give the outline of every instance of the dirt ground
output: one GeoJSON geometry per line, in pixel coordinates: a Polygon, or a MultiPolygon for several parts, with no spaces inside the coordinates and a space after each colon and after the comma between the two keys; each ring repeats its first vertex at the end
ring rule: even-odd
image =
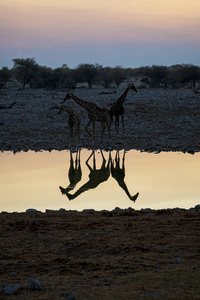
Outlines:
{"type": "MultiPolygon", "coordinates": [[[[129,91],[124,103],[125,115],[124,113],[125,133],[123,132],[120,118],[120,129],[118,134],[117,134],[113,123],[111,127],[111,138],[108,137],[108,132],[106,129],[102,140],[100,139],[101,133],[101,124],[96,121],[95,137],[93,141],[85,130],[88,120],[88,112],[71,99],[65,102],[65,105],[79,114],[81,118],[80,135],[80,141],[79,145],[81,148],[96,149],[123,149],[127,150],[134,149],[151,152],[168,151],[177,151],[193,153],[200,151],[200,94],[195,94],[192,89],[138,89],[138,92],[129,91]]],[[[63,150],[77,145],[76,139],[73,139],[72,144],[69,143],[69,128],[67,123],[68,117],[67,113],[58,114],[59,108],[67,92],[64,90],[52,91],[28,89],[24,91],[20,91],[17,89],[7,89],[0,92],[0,106],[8,107],[13,103],[15,103],[11,109],[0,109],[0,133],[1,139],[0,150],[22,151],[35,150],[33,151],[48,150],[63,150]]],[[[105,89],[98,89],[78,89],[71,91],[81,99],[95,103],[100,107],[109,109],[112,103],[125,92],[123,87],[116,90],[116,94],[102,94],[105,89]]],[[[92,132],[92,126],[90,126],[88,131],[92,132]]]]}
{"type": "Polygon", "coordinates": [[[199,240],[200,232],[200,208],[187,210],[179,209],[154,211],[150,210],[136,211],[132,209],[96,212],[92,211],[78,212],[68,211],[62,212],[0,213],[0,234],[1,238],[0,251],[1,255],[0,270],[0,282],[1,290],[0,299],[60,299],[59,293],[67,291],[77,299],[152,299],[156,298],[165,299],[200,299],[200,244],[199,240]],[[37,278],[44,289],[40,291],[27,291],[28,282],[29,278],[37,278]],[[3,288],[11,284],[19,284],[18,295],[6,296],[2,294],[3,288]]]}

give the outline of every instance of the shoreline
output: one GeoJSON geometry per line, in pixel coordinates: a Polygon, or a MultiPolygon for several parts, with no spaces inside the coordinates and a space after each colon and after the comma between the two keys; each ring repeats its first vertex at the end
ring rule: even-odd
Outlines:
{"type": "Polygon", "coordinates": [[[179,207],[169,208],[152,209],[150,208],[142,208],[138,210],[131,207],[127,208],[122,208],[116,207],[116,208],[112,210],[108,210],[104,209],[102,210],[88,209],[83,209],[82,211],[74,210],[67,210],[63,208],[61,208],[57,210],[49,209],[44,210],[46,211],[42,211],[32,208],[26,209],[26,211],[19,212],[15,211],[11,212],[3,211],[0,212],[1,215],[8,214],[46,214],[50,213],[55,214],[64,214],[62,213],[71,214],[103,214],[114,213],[119,214],[130,213],[155,214],[169,213],[170,214],[180,212],[192,212],[197,211],[195,212],[200,212],[200,204],[198,204],[193,207],[189,208],[188,209],[179,207]]]}

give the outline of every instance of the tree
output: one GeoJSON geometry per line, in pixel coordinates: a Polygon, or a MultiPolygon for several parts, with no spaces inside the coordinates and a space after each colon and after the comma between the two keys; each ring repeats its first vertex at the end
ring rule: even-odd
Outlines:
{"type": "Polygon", "coordinates": [[[89,88],[92,88],[92,84],[93,85],[96,83],[102,67],[98,64],[79,64],[78,68],[77,69],[82,77],[82,81],[84,81],[88,83],[89,88]]]}
{"type": "Polygon", "coordinates": [[[34,58],[30,58],[22,59],[17,58],[12,60],[14,62],[14,66],[13,68],[16,79],[19,80],[20,83],[22,83],[22,88],[25,89],[25,85],[30,83],[30,87],[33,83],[33,80],[36,76],[39,67],[34,58]]]}
{"type": "Polygon", "coordinates": [[[100,73],[100,77],[103,87],[107,89],[113,81],[112,70],[113,69],[109,67],[105,67],[104,69],[103,67],[100,73]]]}
{"type": "Polygon", "coordinates": [[[167,85],[168,87],[177,88],[181,86],[182,84],[181,79],[181,75],[182,65],[178,64],[177,65],[173,65],[168,68],[169,74],[168,72],[167,81],[167,85]]]}
{"type": "Polygon", "coordinates": [[[159,87],[166,84],[166,82],[168,74],[168,68],[166,66],[162,66],[154,65],[151,67],[146,69],[146,74],[149,79],[151,88],[152,87],[159,87]]]}
{"type": "Polygon", "coordinates": [[[183,64],[181,69],[180,70],[181,82],[184,83],[190,83],[191,87],[194,88],[196,87],[196,83],[200,80],[200,67],[194,65],[188,64],[183,64]]]}
{"type": "Polygon", "coordinates": [[[3,67],[0,71],[0,88],[1,88],[5,87],[6,83],[10,80],[11,76],[9,69],[7,67],[3,67]]]}
{"type": "Polygon", "coordinates": [[[69,73],[71,79],[73,83],[73,84],[72,88],[75,89],[78,83],[84,82],[82,71],[81,69],[77,68],[75,69],[71,69],[69,73]]]}
{"type": "Polygon", "coordinates": [[[125,70],[125,69],[120,66],[116,66],[116,67],[112,69],[112,74],[113,80],[117,86],[118,88],[119,86],[127,77],[125,70]]]}

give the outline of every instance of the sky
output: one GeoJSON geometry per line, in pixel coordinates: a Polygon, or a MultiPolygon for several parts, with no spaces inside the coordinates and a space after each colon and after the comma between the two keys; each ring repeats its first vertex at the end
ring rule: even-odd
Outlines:
{"type": "Polygon", "coordinates": [[[39,65],[56,68],[66,64],[71,68],[76,68],[80,63],[100,64],[105,67],[107,66],[114,67],[119,65],[126,68],[134,68],[143,66],[160,65],[189,64],[200,65],[200,0],[144,0],[140,1],[128,0],[31,0],[0,0],[0,68],[6,66],[12,69],[13,65],[12,59],[19,58],[34,58],[39,65]]]}

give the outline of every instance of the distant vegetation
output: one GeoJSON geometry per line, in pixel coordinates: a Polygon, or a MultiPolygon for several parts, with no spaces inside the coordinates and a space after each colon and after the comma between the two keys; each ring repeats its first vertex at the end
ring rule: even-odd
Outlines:
{"type": "Polygon", "coordinates": [[[75,89],[77,85],[87,83],[88,87],[91,88],[95,85],[100,85],[106,89],[113,87],[119,87],[120,84],[126,80],[129,81],[140,81],[140,85],[143,87],[159,88],[157,87],[172,88],[186,87],[195,88],[200,85],[200,67],[192,64],[181,64],[173,65],[169,67],[156,65],[149,66],[145,66],[138,68],[124,68],[120,66],[113,67],[104,67],[99,64],[79,64],[76,68],[72,69],[66,65],[53,69],[45,66],[41,66],[37,64],[34,58],[29,58],[23,59],[17,58],[12,60],[14,65],[12,69],[8,69],[7,67],[3,67],[0,71],[0,88],[5,87],[8,82],[15,79],[21,84],[21,88],[25,89],[27,85],[31,88],[60,89],[64,88],[75,89]]]}

